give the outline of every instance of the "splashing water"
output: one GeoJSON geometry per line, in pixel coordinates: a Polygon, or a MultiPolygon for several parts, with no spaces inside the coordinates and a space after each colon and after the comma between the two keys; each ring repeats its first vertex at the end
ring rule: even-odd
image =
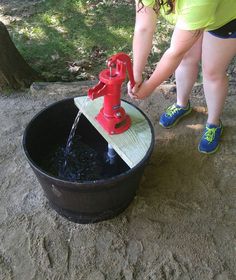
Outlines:
{"type": "Polygon", "coordinates": [[[76,117],[71,129],[67,142],[64,153],[65,160],[64,163],[62,170],[62,172],[63,174],[65,170],[67,165],[68,157],[70,154],[73,141],[74,136],[80,119],[81,114],[82,114],[84,109],[88,104],[90,100],[89,97],[87,97],[84,102],[76,117]]]}

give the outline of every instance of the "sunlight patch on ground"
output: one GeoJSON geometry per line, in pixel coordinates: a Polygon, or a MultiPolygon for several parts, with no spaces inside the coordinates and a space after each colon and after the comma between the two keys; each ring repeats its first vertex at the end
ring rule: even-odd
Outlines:
{"type": "Polygon", "coordinates": [[[194,111],[198,112],[199,113],[207,114],[207,108],[203,106],[197,106],[195,107],[194,105],[194,111]]]}
{"type": "MultiPolygon", "coordinates": [[[[0,20],[3,24],[7,26],[8,25],[14,20],[15,21],[21,20],[19,19],[21,18],[14,16],[16,17],[5,16],[0,14],[0,20]]],[[[0,11],[1,13],[1,9],[0,11]]]]}
{"type": "Polygon", "coordinates": [[[187,127],[194,130],[198,131],[203,129],[204,127],[204,125],[202,124],[196,124],[192,125],[186,125],[186,127],[187,127]]]}
{"type": "Polygon", "coordinates": [[[23,35],[25,39],[32,40],[32,39],[41,40],[45,39],[44,40],[48,39],[48,36],[43,28],[39,26],[31,26],[27,24],[26,25],[22,27],[16,28],[17,31],[18,29],[18,34],[23,35]]]}

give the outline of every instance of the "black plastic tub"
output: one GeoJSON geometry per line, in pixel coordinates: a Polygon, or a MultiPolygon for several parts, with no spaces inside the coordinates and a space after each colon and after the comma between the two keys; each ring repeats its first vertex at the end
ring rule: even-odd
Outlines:
{"type": "MultiPolygon", "coordinates": [[[[42,166],[42,159],[46,157],[56,145],[66,143],[71,128],[78,111],[73,98],[69,98],[55,103],[49,106],[37,114],[30,122],[25,130],[23,138],[23,148],[29,163],[38,179],[52,208],[56,210],[59,214],[76,223],[92,223],[112,218],[127,208],[135,196],[145,167],[151,155],[154,145],[154,132],[152,124],[143,112],[141,112],[147,120],[152,133],[152,140],[149,148],[144,158],[133,169],[127,168],[123,169],[122,173],[104,179],[90,180],[83,180],[74,182],[62,179],[56,175],[52,174],[42,166]]],[[[83,140],[88,142],[88,145],[95,145],[93,148],[97,145],[99,150],[106,149],[107,143],[103,138],[82,114],[77,130],[83,140]]],[[[91,166],[91,173],[93,171],[91,166]]]]}

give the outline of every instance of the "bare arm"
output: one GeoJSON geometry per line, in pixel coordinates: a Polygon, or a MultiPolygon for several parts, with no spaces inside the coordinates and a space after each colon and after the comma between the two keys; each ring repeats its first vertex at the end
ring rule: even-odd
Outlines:
{"type": "Polygon", "coordinates": [[[156,21],[157,15],[151,7],[144,7],[140,10],[141,5],[137,4],[136,9],[136,20],[133,41],[133,63],[134,77],[136,82],[142,82],[142,73],[144,70],[147,60],[149,54],[152,47],[153,34],[154,34],[156,26],[156,21]]]}
{"type": "Polygon", "coordinates": [[[193,45],[198,39],[200,34],[193,31],[188,31],[175,28],[172,37],[170,48],[166,50],[159,62],[155,70],[149,79],[144,83],[142,85],[139,90],[134,93],[138,99],[142,99],[150,95],[154,90],[158,86],[164,81],[172,74],[173,74],[183,58],[185,54],[193,45]]]}

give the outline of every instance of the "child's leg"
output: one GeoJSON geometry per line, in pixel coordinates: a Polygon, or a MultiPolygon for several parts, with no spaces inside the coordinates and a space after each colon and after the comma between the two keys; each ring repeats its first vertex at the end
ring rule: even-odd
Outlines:
{"type": "Polygon", "coordinates": [[[193,86],[197,78],[199,66],[199,62],[201,57],[202,34],[192,47],[185,55],[180,64],[176,70],[175,74],[176,78],[177,96],[177,105],[175,104],[167,108],[165,112],[160,116],[160,120],[159,124],[165,128],[170,128],[177,124],[178,121],[191,112],[191,107],[189,102],[189,97],[193,86]]]}
{"type": "Polygon", "coordinates": [[[177,91],[177,104],[183,107],[187,106],[187,105],[192,88],[194,84],[197,79],[199,68],[199,62],[201,58],[202,40],[202,36],[201,36],[191,49],[186,53],[183,59],[178,67],[175,72],[176,83],[177,91]]]}
{"type": "Polygon", "coordinates": [[[204,32],[202,47],[202,54],[203,82],[206,101],[208,109],[208,123],[218,125],[219,121],[227,94],[228,86],[228,81],[226,73],[227,68],[232,59],[236,53],[236,39],[223,39],[216,37],[212,35],[207,32],[204,32]]]}

